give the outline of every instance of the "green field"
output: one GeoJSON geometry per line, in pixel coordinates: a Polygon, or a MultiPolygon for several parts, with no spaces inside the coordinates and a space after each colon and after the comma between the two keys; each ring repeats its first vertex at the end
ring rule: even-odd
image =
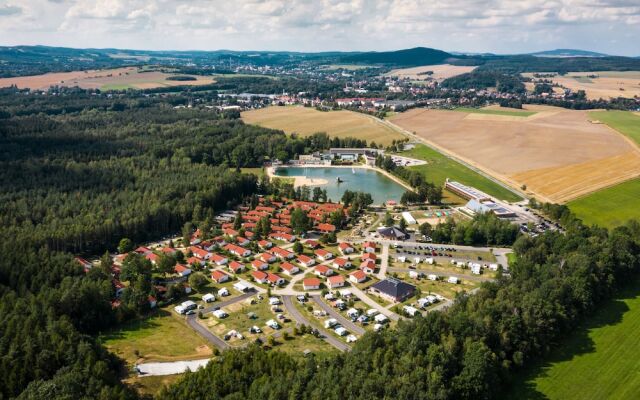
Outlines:
{"type": "Polygon", "coordinates": [[[499,115],[509,116],[526,117],[536,114],[538,112],[532,111],[525,111],[505,110],[501,110],[482,108],[475,108],[460,107],[452,110],[456,111],[470,113],[486,114],[499,115]]]}
{"type": "Polygon", "coordinates": [[[402,153],[402,155],[427,161],[427,165],[422,165],[408,168],[420,171],[424,175],[427,181],[432,182],[437,185],[444,185],[446,178],[448,178],[476,188],[485,192],[497,198],[509,201],[519,201],[521,198],[507,189],[459,163],[424,145],[420,144],[412,149],[402,153]]]}
{"type": "Polygon", "coordinates": [[[640,145],[640,116],[634,114],[634,113],[626,111],[598,111],[594,112],[590,112],[589,117],[594,120],[598,120],[604,123],[628,137],[640,145]]]}
{"type": "Polygon", "coordinates": [[[610,228],[624,224],[627,220],[635,218],[640,220],[640,179],[634,179],[596,192],[568,203],[569,208],[587,225],[596,224],[602,227],[610,228]]]}
{"type": "MultiPolygon", "coordinates": [[[[568,203],[571,210],[587,224],[596,224],[600,226],[609,228],[621,225],[626,221],[633,218],[640,219],[640,207],[638,201],[640,197],[640,179],[637,178],[596,192],[568,203]]],[[[602,122],[640,144],[640,117],[630,112],[620,111],[599,111],[589,113],[589,117],[602,122]]]]}
{"type": "Polygon", "coordinates": [[[101,86],[100,90],[109,91],[115,90],[119,90],[136,89],[135,87],[129,84],[104,84],[106,85],[101,86]]]}
{"type": "Polygon", "coordinates": [[[595,399],[634,399],[640,397],[640,347],[638,343],[640,328],[640,285],[637,281],[633,288],[627,290],[615,299],[604,304],[585,324],[574,331],[571,336],[553,351],[551,356],[539,363],[517,378],[504,399],[595,399]]]}
{"type": "Polygon", "coordinates": [[[137,359],[143,358],[147,361],[173,361],[189,359],[205,358],[211,354],[211,350],[205,340],[198,335],[178,316],[167,309],[162,309],[153,312],[150,316],[126,323],[116,330],[101,335],[100,339],[105,347],[131,365],[135,363],[137,359]]]}

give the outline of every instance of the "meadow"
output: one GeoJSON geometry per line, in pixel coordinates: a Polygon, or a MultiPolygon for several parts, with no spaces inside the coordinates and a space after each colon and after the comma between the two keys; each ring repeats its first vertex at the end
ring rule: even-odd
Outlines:
{"type": "MultiPolygon", "coordinates": [[[[611,228],[622,224],[629,219],[640,219],[640,179],[636,178],[596,192],[567,203],[571,210],[587,224],[596,224],[603,227],[611,228]]],[[[598,111],[589,113],[590,117],[606,124],[640,145],[640,116],[624,111],[598,111]]]]}
{"type": "Polygon", "coordinates": [[[500,115],[509,116],[524,117],[528,117],[533,115],[537,113],[536,111],[532,111],[509,109],[502,110],[498,109],[488,108],[477,108],[459,107],[454,109],[454,111],[477,114],[500,115]]]}
{"type": "MultiPolygon", "coordinates": [[[[522,199],[509,190],[461,164],[434,150],[424,145],[420,144],[410,150],[403,152],[402,155],[427,161],[427,164],[413,167],[408,167],[422,173],[428,181],[432,182],[437,185],[443,185],[447,178],[475,187],[497,198],[509,201],[518,201],[522,199]]],[[[456,197],[452,197],[459,201],[463,201],[456,197]]]]}
{"type": "Polygon", "coordinates": [[[103,334],[100,338],[105,347],[131,365],[141,358],[147,361],[176,361],[180,360],[204,358],[211,355],[212,351],[205,340],[198,335],[182,321],[168,309],[161,309],[153,312],[149,316],[126,323],[116,330],[103,334]]]}
{"type": "Polygon", "coordinates": [[[640,330],[640,284],[636,283],[615,299],[607,302],[566,340],[558,345],[549,356],[533,365],[515,379],[509,392],[505,394],[504,399],[584,399],[635,399],[640,391],[640,348],[637,334],[640,330]]]}
{"type": "Polygon", "coordinates": [[[243,112],[241,117],[245,123],[254,124],[269,128],[281,130],[289,134],[296,133],[302,136],[309,136],[318,132],[325,132],[331,137],[350,137],[365,140],[369,143],[374,142],[379,145],[390,145],[392,141],[404,138],[402,134],[391,128],[366,115],[346,110],[325,112],[319,111],[314,108],[297,106],[288,106],[286,107],[271,107],[243,112]]]}

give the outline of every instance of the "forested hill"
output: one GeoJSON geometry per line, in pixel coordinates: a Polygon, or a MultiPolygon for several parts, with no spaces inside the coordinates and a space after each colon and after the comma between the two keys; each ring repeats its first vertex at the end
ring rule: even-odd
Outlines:
{"type": "Polygon", "coordinates": [[[341,57],[340,61],[346,63],[383,64],[388,65],[405,67],[426,65],[441,64],[451,59],[460,58],[464,58],[464,56],[456,57],[449,53],[440,50],[422,47],[395,51],[381,52],[370,52],[345,56],[341,57]]]}

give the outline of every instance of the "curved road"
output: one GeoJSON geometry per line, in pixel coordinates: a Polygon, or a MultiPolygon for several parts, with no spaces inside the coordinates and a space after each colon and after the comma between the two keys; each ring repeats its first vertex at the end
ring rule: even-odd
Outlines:
{"type": "Polygon", "coordinates": [[[288,295],[282,295],[283,303],[286,309],[297,323],[303,325],[314,327],[322,334],[322,339],[326,341],[341,351],[347,351],[351,349],[347,344],[341,341],[322,328],[317,327],[308,320],[295,306],[292,301],[292,296],[288,295]]]}

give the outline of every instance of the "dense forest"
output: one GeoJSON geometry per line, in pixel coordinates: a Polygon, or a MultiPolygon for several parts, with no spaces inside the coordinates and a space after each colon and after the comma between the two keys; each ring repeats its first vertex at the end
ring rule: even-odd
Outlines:
{"type": "Polygon", "coordinates": [[[453,77],[447,79],[442,82],[441,87],[453,89],[479,89],[496,88],[496,91],[508,93],[525,93],[525,87],[518,76],[506,74],[498,72],[488,71],[474,71],[472,72],[463,74],[453,77]]]}
{"type": "MultiPolygon", "coordinates": [[[[136,243],[180,231],[185,222],[213,220],[213,213],[261,192],[280,190],[254,175],[241,173],[240,168],[261,166],[264,161],[277,158],[286,160],[304,152],[343,146],[363,146],[363,142],[351,139],[331,139],[324,133],[304,138],[288,137],[282,132],[251,126],[211,110],[174,109],[166,98],[128,97],[124,99],[76,90],[63,91],[60,95],[43,96],[7,89],[0,93],[0,398],[127,399],[137,395],[119,382],[121,363],[95,341],[94,335],[125,318],[123,307],[112,309],[113,288],[109,269],[93,268],[86,274],[70,253],[102,254],[106,249],[114,249],[122,237],[128,237],[136,243]]],[[[182,101],[178,95],[170,101],[182,101]]]]}

